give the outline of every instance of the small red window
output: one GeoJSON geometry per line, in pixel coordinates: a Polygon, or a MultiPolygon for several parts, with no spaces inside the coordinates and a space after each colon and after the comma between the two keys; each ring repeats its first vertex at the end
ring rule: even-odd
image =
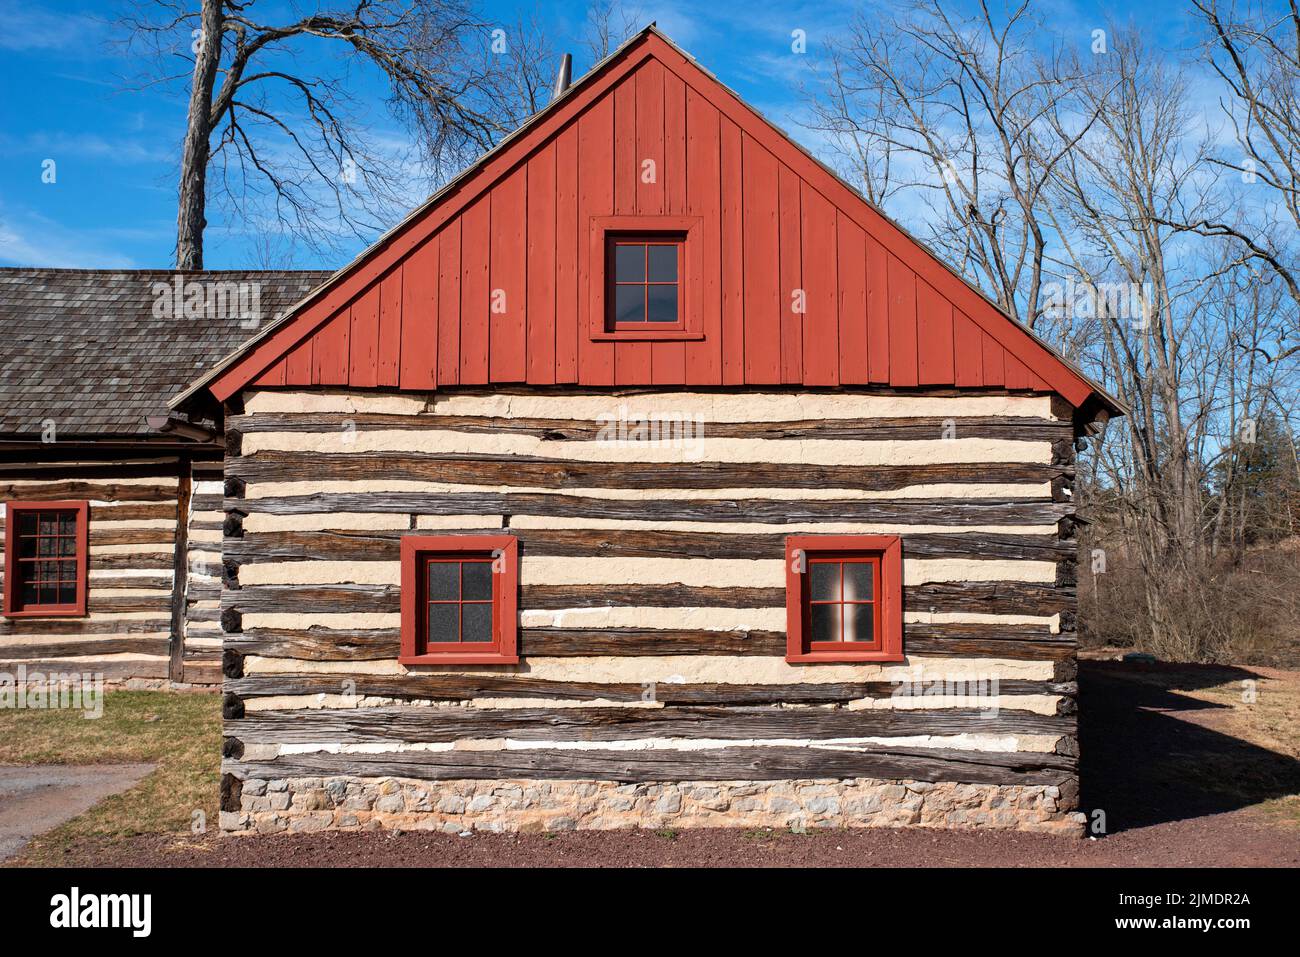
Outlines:
{"type": "Polygon", "coordinates": [[[681,279],[683,268],[683,240],[679,237],[651,236],[630,237],[615,236],[608,238],[608,263],[609,289],[607,294],[608,330],[613,331],[637,329],[679,330],[684,328],[682,312],[681,279]]]}
{"type": "Polygon", "coordinates": [[[799,536],[787,538],[787,660],[794,662],[835,661],[902,661],[902,568],[900,540],[895,536],[799,536]]]}
{"type": "Polygon", "coordinates": [[[10,502],[6,511],[4,614],[9,617],[41,617],[82,616],[86,614],[88,534],[88,503],[84,501],[52,501],[48,502],[10,502]]]}
{"type": "Polygon", "coordinates": [[[512,536],[404,536],[401,544],[402,578],[401,662],[409,664],[493,664],[517,662],[517,618],[518,556],[517,539],[512,536]]]}

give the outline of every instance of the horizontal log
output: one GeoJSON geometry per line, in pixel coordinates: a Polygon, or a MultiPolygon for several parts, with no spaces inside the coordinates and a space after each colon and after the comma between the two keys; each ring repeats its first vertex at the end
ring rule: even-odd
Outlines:
{"type": "Polygon", "coordinates": [[[1027,752],[990,754],[940,749],[873,748],[869,753],[801,747],[736,747],[693,751],[493,751],[410,752],[376,755],[314,753],[282,756],[266,762],[224,761],[222,770],[240,779],[347,776],[412,778],[426,780],[473,779],[585,779],[630,782],[697,780],[769,780],[860,777],[890,780],[946,781],[965,783],[1061,785],[1076,776],[1077,761],[1067,756],[1027,752]]]}
{"type": "MultiPolygon", "coordinates": [[[[171,627],[170,617],[161,616],[156,619],[137,620],[133,619],[95,620],[71,617],[44,619],[0,619],[0,636],[11,635],[70,635],[93,634],[132,634],[146,632],[169,632],[171,627]]],[[[4,646],[0,645],[0,655],[4,654],[4,646]]]]}
{"type": "Polygon", "coordinates": [[[465,739],[502,738],[529,741],[608,741],[644,738],[738,739],[859,737],[974,734],[1015,734],[1068,735],[1075,732],[1074,716],[1051,716],[1022,711],[983,711],[976,709],[893,710],[889,709],[796,709],[772,707],[562,708],[492,709],[395,707],[314,710],[307,716],[294,712],[250,712],[224,730],[245,744],[370,743],[438,743],[465,739]]]}
{"type": "MultiPolygon", "coordinates": [[[[682,607],[783,608],[787,602],[784,588],[715,588],[674,584],[623,585],[615,589],[594,589],[582,586],[524,585],[520,593],[521,610],[550,610],[590,607],[682,607]]],[[[938,582],[904,588],[904,609],[942,613],[969,612],[1050,616],[1074,607],[1075,591],[1046,583],[997,582],[938,582]]],[[[336,584],[322,585],[248,586],[222,594],[223,607],[243,612],[326,613],[397,613],[400,609],[400,590],[396,586],[336,584]]]]}
{"type": "Polygon", "coordinates": [[[57,659],[72,656],[92,656],[125,653],[167,656],[171,640],[165,637],[154,638],[115,638],[81,641],[53,641],[36,645],[5,645],[0,651],[3,656],[12,659],[57,659]]]}
{"type": "MultiPolygon", "coordinates": [[[[328,694],[387,697],[402,700],[435,700],[460,701],[475,698],[526,697],[627,702],[653,700],[669,705],[705,705],[836,704],[869,697],[888,697],[897,686],[890,681],[780,684],[738,684],[614,683],[540,680],[519,675],[480,675],[460,673],[448,674],[365,675],[355,674],[259,674],[226,680],[223,690],[239,698],[328,694]]],[[[999,682],[999,694],[1065,694],[1056,682],[1009,680],[999,682]]]]}
{"type": "MultiPolygon", "coordinates": [[[[509,532],[518,538],[524,555],[576,557],[756,558],[784,556],[786,534],[740,534],[699,531],[670,531],[627,529],[544,529],[518,528],[509,532]]],[[[224,555],[237,562],[281,560],[382,560],[396,557],[400,540],[410,530],[326,530],[249,533],[224,543],[224,555]]],[[[904,556],[914,558],[946,558],[1063,561],[1073,557],[1077,549],[1052,535],[1034,536],[977,532],[948,534],[915,534],[902,536],[904,556]]],[[[456,530],[439,530],[439,534],[456,534],[456,530]]]]}
{"type": "Polygon", "coordinates": [[[98,501],[171,502],[174,506],[177,496],[177,481],[173,477],[168,484],[148,485],[115,483],[110,480],[101,482],[72,480],[45,483],[13,482],[8,483],[0,482],[0,501],[19,500],[31,500],[82,499],[98,501]]]}
{"type": "MultiPolygon", "coordinates": [[[[797,420],[778,422],[704,422],[699,425],[700,434],[691,433],[692,437],[786,440],[929,440],[947,438],[989,438],[1024,441],[1054,441],[1073,437],[1071,422],[1029,417],[965,416],[960,418],[922,417],[797,420]]],[[[440,430],[494,434],[520,434],[560,441],[598,441],[610,436],[608,423],[568,419],[516,418],[481,416],[383,414],[379,413],[314,413],[272,414],[262,413],[230,417],[226,427],[245,434],[264,432],[337,432],[345,421],[356,431],[393,430],[440,430]]]]}
{"type": "Polygon", "coordinates": [[[101,675],[108,681],[121,681],[133,678],[167,678],[169,674],[169,661],[165,654],[155,659],[105,660],[74,661],[55,658],[25,659],[20,660],[0,658],[0,671],[13,673],[19,664],[26,668],[28,682],[35,681],[35,673],[39,672],[46,675],[59,674],[86,674],[101,675]]]}
{"type": "Polygon", "coordinates": [[[1074,505],[1035,498],[982,501],[977,499],[857,500],[636,501],[597,499],[556,494],[458,493],[432,495],[425,493],[357,493],[321,493],[270,498],[225,499],[226,510],[239,513],[298,514],[335,511],[440,515],[488,514],[526,514],[572,517],[653,520],[749,522],[780,524],[825,521],[853,521],[906,524],[983,525],[1052,525],[1074,512],[1074,505]]]}
{"type": "Polygon", "coordinates": [[[141,569],[156,570],[160,573],[172,571],[175,557],[175,550],[152,552],[132,552],[112,554],[92,554],[89,558],[89,568],[100,570],[132,570],[141,569]]]}
{"type": "Polygon", "coordinates": [[[169,544],[175,542],[176,536],[174,529],[163,528],[117,529],[109,527],[97,527],[92,523],[89,530],[89,542],[90,546],[103,545],[149,544],[169,544]]]}
{"type": "Polygon", "coordinates": [[[173,501],[161,503],[137,503],[107,506],[91,506],[89,512],[89,521],[92,528],[96,521],[135,521],[147,519],[175,519],[177,515],[177,504],[173,501]]]}
{"type": "Polygon", "coordinates": [[[321,481],[354,480],[358,481],[415,480],[472,485],[550,488],[593,487],[631,489],[683,488],[842,488],[885,491],[921,484],[952,483],[1041,484],[1074,472],[1073,466],[1008,463],[933,465],[895,465],[873,467],[804,465],[794,468],[784,464],[697,462],[689,463],[592,463],[509,455],[464,457],[421,453],[359,453],[261,452],[228,460],[228,477],[245,482],[282,482],[304,474],[321,481]]]}

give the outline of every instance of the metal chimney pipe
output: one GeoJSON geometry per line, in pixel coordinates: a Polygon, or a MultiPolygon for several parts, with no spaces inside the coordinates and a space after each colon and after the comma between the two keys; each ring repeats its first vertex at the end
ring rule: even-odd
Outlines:
{"type": "Polygon", "coordinates": [[[571,83],[572,63],[572,59],[571,54],[565,53],[562,58],[554,86],[552,98],[552,102],[557,99],[567,90],[571,83]]]}

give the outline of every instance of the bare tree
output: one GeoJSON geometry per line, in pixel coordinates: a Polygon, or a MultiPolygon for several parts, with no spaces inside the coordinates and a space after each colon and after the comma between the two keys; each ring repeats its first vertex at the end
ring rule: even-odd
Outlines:
{"type": "Polygon", "coordinates": [[[1238,158],[1215,154],[1210,161],[1250,184],[1258,183],[1270,192],[1270,202],[1254,204],[1254,216],[1245,215],[1242,205],[1233,204],[1234,216],[1178,216],[1169,222],[1178,228],[1232,239],[1246,256],[1257,261],[1283,283],[1291,299],[1291,323],[1269,358],[1282,359],[1300,353],[1300,324],[1296,323],[1296,308],[1300,306],[1300,250],[1296,241],[1300,224],[1300,6],[1289,0],[1285,12],[1262,0],[1223,8],[1217,0],[1191,0],[1191,7],[1206,30],[1205,59],[1227,93],[1223,106],[1241,152],[1238,158]]]}
{"type": "Polygon", "coordinates": [[[586,26],[585,45],[592,64],[605,58],[640,28],[642,16],[638,8],[625,6],[618,0],[595,0],[588,6],[586,26]]]}
{"type": "Polygon", "coordinates": [[[185,137],[181,148],[176,258],[179,268],[202,269],[208,202],[215,188],[241,221],[256,221],[259,198],[271,207],[269,228],[291,230],[307,244],[331,244],[337,224],[354,236],[374,235],[384,211],[411,205],[403,195],[419,167],[437,177],[494,144],[537,106],[538,91],[545,88],[549,55],[539,31],[530,26],[509,29],[479,22],[462,0],[358,0],[277,22],[261,22],[248,0],[156,0],[138,3],[134,14],[123,21],[129,46],[142,45],[156,54],[153,82],[188,81],[189,99],[185,137]],[[389,109],[417,134],[423,150],[410,165],[366,134],[365,108],[354,106],[350,67],[359,59],[387,82],[389,109]],[[327,64],[331,46],[339,49],[337,76],[303,68],[304,52],[327,64]],[[174,57],[190,64],[184,74],[169,74],[165,64],[174,57]]]}
{"type": "Polygon", "coordinates": [[[1096,115],[1083,115],[1072,131],[1050,125],[1045,118],[1062,98],[1070,97],[1076,78],[1061,71],[1059,60],[1038,55],[1033,44],[1041,28],[1026,0],[997,16],[984,4],[971,16],[954,16],[940,0],[917,0],[902,16],[882,17],[877,9],[857,16],[841,41],[833,42],[827,84],[814,102],[814,127],[830,135],[870,200],[882,205],[906,192],[924,195],[937,214],[929,224],[932,241],[992,294],[1001,308],[1033,328],[1040,317],[1050,238],[1045,231],[1039,204],[1054,167],[1086,131],[1096,115]]]}

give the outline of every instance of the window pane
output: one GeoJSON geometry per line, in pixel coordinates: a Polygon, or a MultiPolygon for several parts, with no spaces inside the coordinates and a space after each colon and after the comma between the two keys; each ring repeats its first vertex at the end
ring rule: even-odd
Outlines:
{"type": "Polygon", "coordinates": [[[828,562],[815,562],[810,565],[809,569],[811,577],[811,597],[813,601],[839,600],[840,596],[839,571],[840,567],[838,563],[828,562]]]}
{"type": "Polygon", "coordinates": [[[57,539],[50,537],[42,537],[37,539],[38,545],[38,555],[43,556],[52,556],[56,554],[57,539]]]}
{"type": "Polygon", "coordinates": [[[645,278],[645,246],[640,244],[634,245],[625,245],[621,244],[615,246],[615,281],[620,282],[643,282],[645,278]]]}
{"type": "Polygon", "coordinates": [[[19,532],[19,553],[20,557],[35,557],[36,553],[38,539],[34,536],[27,536],[19,532]]]}
{"type": "Polygon", "coordinates": [[[24,511],[19,513],[18,519],[19,531],[24,534],[34,534],[37,529],[37,513],[24,511]]]}
{"type": "Polygon", "coordinates": [[[856,642],[872,642],[874,637],[874,604],[845,604],[844,609],[844,640],[856,642]]]}
{"type": "Polygon", "coordinates": [[[60,585],[58,591],[59,596],[58,600],[60,604],[74,604],[76,601],[76,585],[72,582],[65,582],[60,585]]]}
{"type": "Polygon", "coordinates": [[[61,556],[75,556],[76,552],[76,540],[75,536],[69,535],[62,535],[57,540],[57,547],[54,553],[61,556]]]}
{"type": "Polygon", "coordinates": [[[475,604],[462,604],[464,618],[463,627],[463,642],[492,642],[492,611],[493,607],[491,603],[475,604]]]}
{"type": "Polygon", "coordinates": [[[615,322],[644,322],[645,314],[644,293],[646,288],[641,285],[620,285],[615,287],[614,318],[615,322]]]}
{"type": "Polygon", "coordinates": [[[811,605],[811,640],[815,642],[834,641],[840,641],[840,611],[842,606],[838,604],[811,605]]]}
{"type": "Polygon", "coordinates": [[[874,599],[873,588],[873,564],[861,562],[849,562],[844,564],[844,601],[868,601],[874,599]]]}
{"type": "Polygon", "coordinates": [[[654,282],[677,282],[677,267],[678,247],[674,245],[651,245],[649,249],[649,281],[654,282]]]}
{"type": "Polygon", "coordinates": [[[38,526],[40,534],[45,535],[52,535],[57,533],[59,516],[57,512],[41,512],[38,526]]]}
{"type": "Polygon", "coordinates": [[[431,601],[450,600],[457,600],[459,596],[459,565],[455,562],[447,562],[433,561],[428,563],[427,599],[431,601]]]}
{"type": "Polygon", "coordinates": [[[58,580],[58,567],[59,563],[50,561],[37,562],[38,572],[38,579],[45,582],[58,580]]]}
{"type": "Polygon", "coordinates": [[[58,563],[59,565],[59,580],[69,582],[75,582],[77,578],[75,561],[62,561],[58,563]]]}
{"type": "Polygon", "coordinates": [[[480,600],[490,600],[492,596],[492,578],[491,563],[485,561],[465,562],[462,567],[463,583],[463,599],[467,601],[480,600]]]}
{"type": "Polygon", "coordinates": [[[459,604],[430,604],[428,606],[427,635],[426,639],[428,643],[452,642],[459,642],[459,604]]]}
{"type": "Polygon", "coordinates": [[[39,603],[38,589],[36,585],[29,581],[23,583],[21,594],[21,602],[23,606],[31,606],[39,603]]]}
{"type": "Polygon", "coordinates": [[[650,285],[648,289],[648,321],[671,323],[678,322],[678,287],[674,285],[650,285]]]}
{"type": "Polygon", "coordinates": [[[64,513],[61,518],[60,525],[61,534],[70,536],[75,534],[76,528],[76,515],[73,513],[64,513]]]}

